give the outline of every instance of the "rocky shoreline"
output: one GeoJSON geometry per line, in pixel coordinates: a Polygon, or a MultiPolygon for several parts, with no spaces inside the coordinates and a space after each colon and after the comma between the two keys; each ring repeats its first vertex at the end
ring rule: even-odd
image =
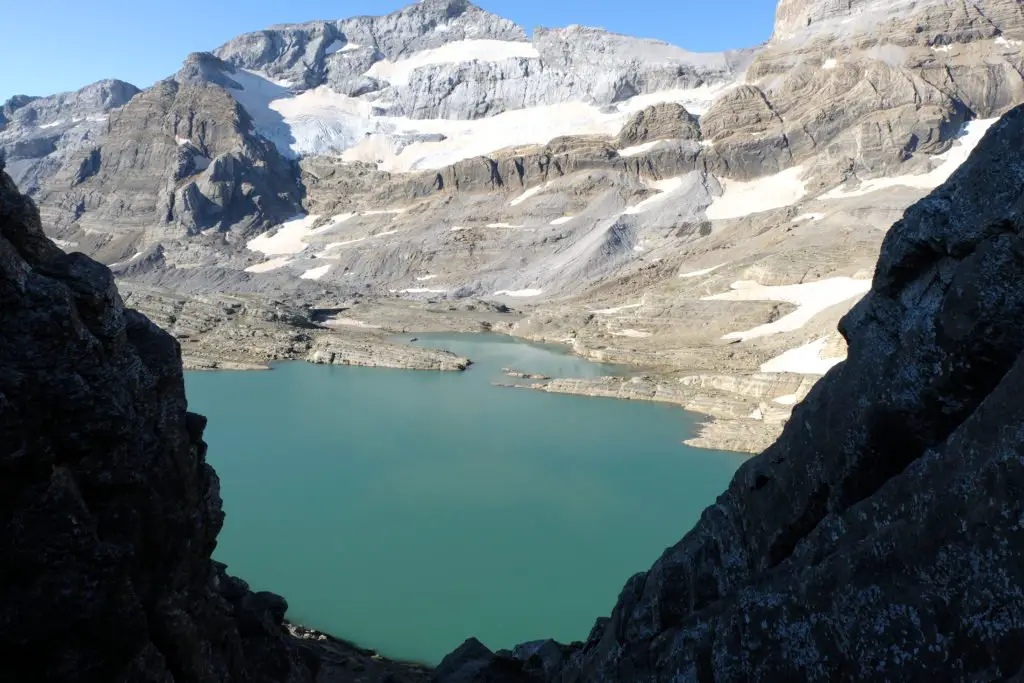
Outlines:
{"type": "Polygon", "coordinates": [[[355,683],[361,681],[389,681],[393,683],[420,683],[431,679],[433,669],[420,663],[389,659],[372,649],[361,647],[351,642],[321,631],[285,621],[284,627],[287,633],[317,654],[319,659],[319,669],[316,679],[333,683],[355,683]]]}
{"type": "MultiPolygon", "coordinates": [[[[272,320],[252,315],[227,316],[202,334],[177,336],[182,346],[183,369],[238,371],[270,369],[271,362],[293,360],[322,364],[430,371],[457,372],[467,369],[473,361],[442,349],[426,348],[391,338],[398,332],[413,335],[429,332],[471,333],[491,332],[516,337],[506,325],[446,324],[444,320],[427,329],[410,328],[391,320],[384,324],[342,325],[329,328],[308,323],[293,310],[291,315],[272,320]]],[[[668,403],[704,417],[697,435],[683,442],[693,447],[747,453],[756,453],[771,443],[781,431],[794,403],[803,398],[814,384],[814,378],[794,375],[682,374],[677,371],[651,371],[636,365],[632,371],[644,374],[590,378],[554,377],[513,368],[503,368],[502,374],[525,383],[494,383],[499,386],[575,395],[668,403]],[[784,405],[773,402],[770,397],[782,394],[793,399],[784,405]]],[[[564,344],[567,353],[600,363],[580,346],[564,344]]],[[[143,302],[142,312],[159,320],[160,310],[143,302]]],[[[412,316],[411,324],[422,322],[412,316]]]]}
{"type": "MultiPolygon", "coordinates": [[[[126,301],[173,334],[181,344],[183,369],[236,371],[267,370],[277,361],[303,361],[311,363],[428,371],[460,372],[473,362],[443,349],[426,348],[410,342],[417,335],[428,333],[493,333],[537,343],[552,343],[551,339],[524,334],[522,313],[480,302],[467,302],[458,307],[449,302],[409,302],[368,297],[350,301],[307,301],[285,302],[260,295],[198,294],[188,295],[123,280],[126,301]],[[410,341],[395,340],[401,334],[410,341]]],[[[697,434],[684,443],[699,448],[747,453],[762,451],[780,434],[794,404],[807,395],[817,378],[799,375],[744,373],[721,362],[710,348],[700,363],[719,370],[684,371],[642,364],[649,359],[641,354],[618,353],[614,360],[629,369],[626,375],[592,378],[550,377],[516,368],[503,368],[503,374],[512,379],[505,386],[576,395],[669,403],[705,417],[697,434]]],[[[609,362],[604,352],[567,337],[557,343],[568,353],[595,362],[609,362]]]]}

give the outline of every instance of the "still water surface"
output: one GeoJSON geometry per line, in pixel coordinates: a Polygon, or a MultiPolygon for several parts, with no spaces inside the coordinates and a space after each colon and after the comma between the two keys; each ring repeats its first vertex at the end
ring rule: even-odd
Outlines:
{"type": "Polygon", "coordinates": [[[215,556],[256,590],[271,590],[288,597],[290,618],[396,657],[434,663],[471,635],[494,649],[545,636],[567,641],[585,639],[596,617],[608,614],[628,576],[647,567],[696,522],[702,509],[715,500],[742,461],[739,455],[688,448],[680,442],[692,433],[695,416],[670,406],[493,387],[504,367],[558,376],[598,376],[615,370],[544,348],[493,336],[426,337],[420,343],[447,348],[475,360],[469,372],[455,374],[281,363],[271,372],[185,373],[190,409],[208,416],[209,460],[221,477],[226,520],[215,556]]]}

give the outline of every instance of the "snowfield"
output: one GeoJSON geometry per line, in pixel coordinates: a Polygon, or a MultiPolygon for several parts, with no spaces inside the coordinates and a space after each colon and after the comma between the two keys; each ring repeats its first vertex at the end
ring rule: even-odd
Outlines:
{"type": "MultiPolygon", "coordinates": [[[[242,87],[229,91],[250,115],[258,132],[272,142],[288,159],[316,155],[340,155],[344,161],[373,163],[386,172],[440,169],[455,162],[508,147],[546,144],[556,137],[570,135],[617,135],[631,114],[660,102],[679,102],[698,115],[707,109],[715,97],[733,86],[724,84],[687,89],[676,89],[635,96],[611,108],[600,108],[586,102],[569,102],[507,111],[487,118],[468,120],[442,119],[418,119],[382,114],[383,103],[352,98],[323,86],[295,94],[292,83],[272,79],[258,72],[240,69],[229,77],[242,87]],[[442,138],[408,143],[408,139],[418,136],[442,138]]],[[[468,40],[421,52],[403,61],[375,63],[368,73],[401,84],[413,70],[427,65],[478,59],[492,60],[535,56],[533,44],[508,41],[468,40]]]]}
{"type": "Polygon", "coordinates": [[[660,143],[664,140],[657,140],[629,147],[623,148],[617,151],[620,157],[630,157],[638,155],[650,150],[657,146],[660,143]]]}
{"type": "Polygon", "coordinates": [[[293,259],[286,257],[280,257],[245,268],[245,272],[254,273],[262,273],[272,271],[280,268],[291,263],[293,259]]]}
{"type": "Polygon", "coordinates": [[[792,332],[800,329],[815,316],[831,307],[852,299],[858,299],[871,289],[871,280],[859,280],[847,277],[837,277],[803,284],[776,286],[765,286],[753,281],[739,281],[732,284],[731,291],[701,298],[706,301],[773,301],[790,303],[797,306],[797,310],[775,321],[744,331],[731,333],[722,337],[726,340],[736,339],[743,341],[785,332],[792,332]]]}
{"type": "Polygon", "coordinates": [[[532,43],[487,39],[469,39],[448,43],[437,48],[422,50],[405,59],[394,62],[383,60],[374,63],[364,75],[396,85],[406,85],[413,71],[427,66],[443,64],[455,64],[477,61],[495,62],[513,58],[539,59],[539,54],[532,43]]]}
{"type": "Polygon", "coordinates": [[[247,243],[247,248],[252,251],[257,251],[269,256],[294,255],[303,251],[309,246],[303,239],[315,233],[310,227],[319,219],[319,215],[308,215],[295,218],[280,225],[275,231],[271,230],[255,238],[247,243]]]}
{"type": "Polygon", "coordinates": [[[680,176],[647,183],[649,188],[657,191],[658,193],[625,210],[623,215],[634,215],[643,213],[662,203],[673,195],[673,193],[680,189],[683,185],[684,176],[680,176]]]}
{"type": "Polygon", "coordinates": [[[828,342],[829,338],[825,337],[791,350],[761,365],[760,370],[765,373],[786,373],[816,375],[824,375],[833,367],[843,361],[846,357],[822,358],[821,354],[828,342]]]}
{"type": "Polygon", "coordinates": [[[723,187],[723,194],[715,199],[705,212],[709,220],[721,220],[742,217],[795,204],[806,195],[805,184],[800,178],[803,172],[802,166],[796,166],[771,176],[767,176],[746,182],[723,179],[719,181],[723,187]]]}
{"type": "Polygon", "coordinates": [[[695,271],[679,274],[679,278],[691,279],[712,273],[727,264],[720,264],[715,266],[695,271]]]}
{"type": "Polygon", "coordinates": [[[328,273],[332,265],[328,264],[328,265],[321,266],[307,270],[300,277],[301,279],[314,280],[318,280],[328,273]]]}

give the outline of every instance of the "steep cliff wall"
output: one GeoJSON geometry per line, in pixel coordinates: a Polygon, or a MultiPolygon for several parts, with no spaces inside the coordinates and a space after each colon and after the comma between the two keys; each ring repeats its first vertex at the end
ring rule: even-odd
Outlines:
{"type": "Polygon", "coordinates": [[[109,270],[81,254],[66,255],[44,236],[35,207],[0,169],[0,664],[0,681],[312,681],[317,658],[297,645],[281,626],[287,604],[277,595],[253,592],[210,559],[223,520],[217,475],[205,461],[204,417],[187,412],[178,343],[139,314],[123,307],[109,270]]]}

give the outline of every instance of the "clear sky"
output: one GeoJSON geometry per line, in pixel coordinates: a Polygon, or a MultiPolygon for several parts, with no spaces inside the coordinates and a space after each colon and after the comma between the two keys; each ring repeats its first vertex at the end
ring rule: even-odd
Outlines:
{"type": "MultiPolygon", "coordinates": [[[[365,14],[384,14],[409,4],[411,0],[132,0],[3,0],[0,60],[7,65],[0,73],[0,103],[14,94],[44,95],[78,88],[102,78],[120,78],[143,88],[175,72],[188,52],[212,50],[236,35],[273,25],[317,19],[336,19],[365,14]]],[[[770,38],[776,0],[475,0],[480,7],[513,20],[530,30],[537,26],[559,27],[574,23],[601,27],[620,33],[661,39],[693,51],[712,51],[756,45],[770,38]]]]}

